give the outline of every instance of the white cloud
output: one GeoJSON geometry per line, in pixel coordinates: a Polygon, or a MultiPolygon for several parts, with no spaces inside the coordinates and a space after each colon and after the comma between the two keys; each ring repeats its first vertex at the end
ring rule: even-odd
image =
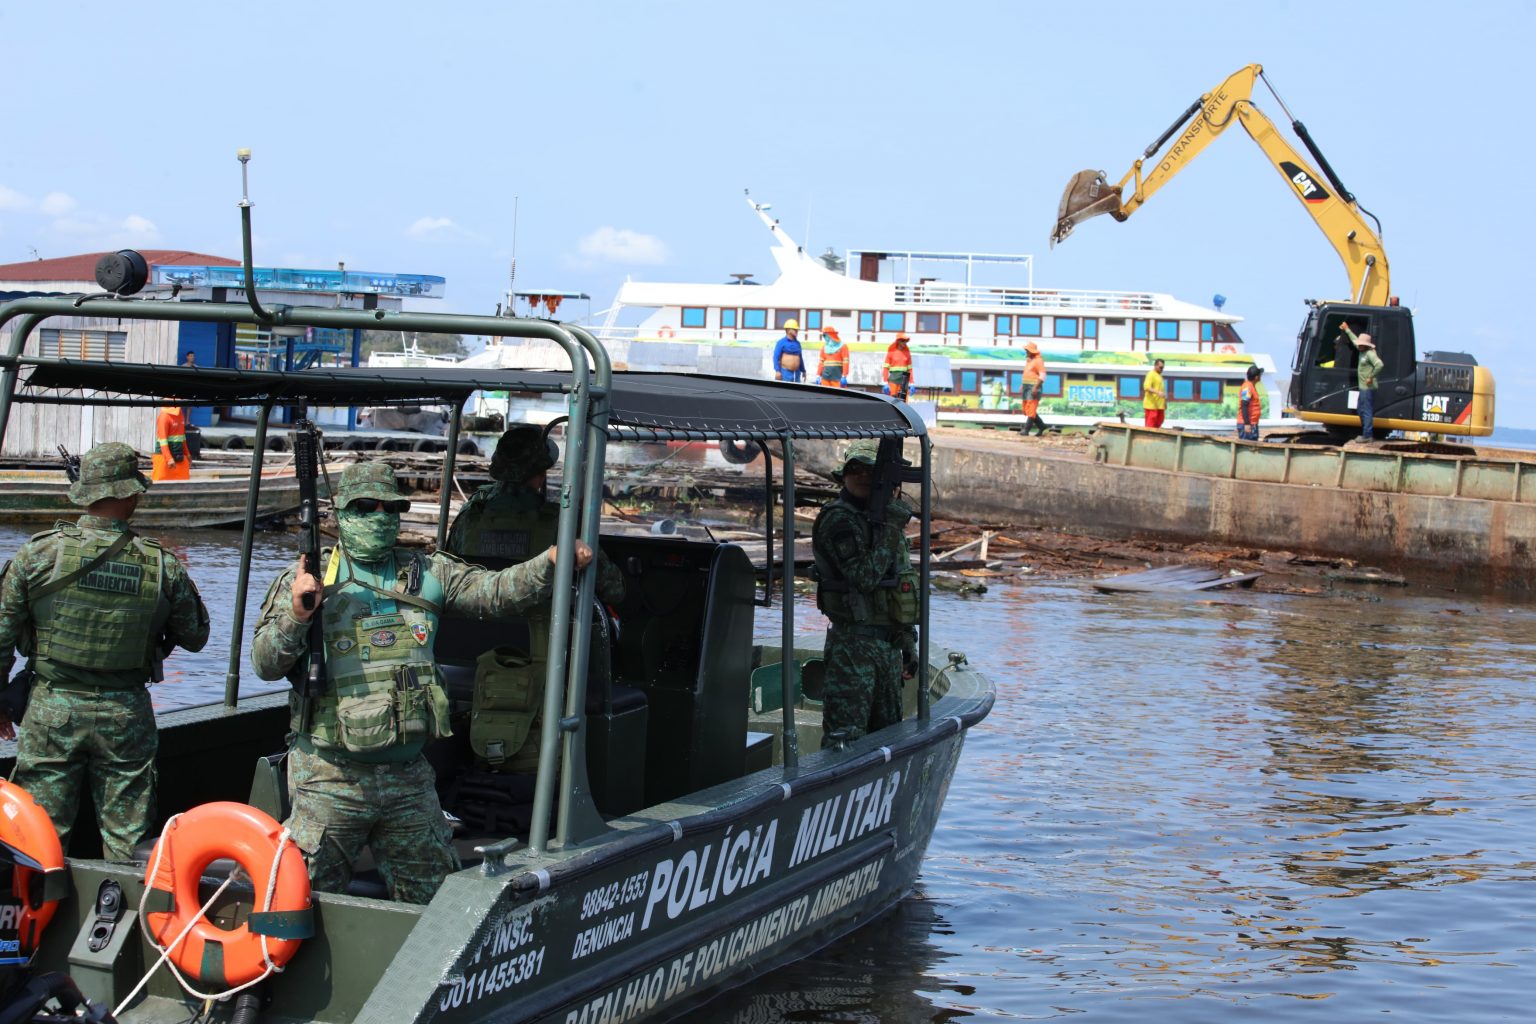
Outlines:
{"type": "Polygon", "coordinates": [[[119,248],[129,246],[146,246],[160,240],[160,231],[152,221],[138,214],[131,214],[118,220],[99,214],[85,214],[77,216],[57,218],[50,226],[54,232],[71,240],[71,244],[86,248],[119,248]]]}
{"type": "Polygon", "coordinates": [[[23,211],[31,209],[33,204],[31,199],[4,185],[0,185],[0,210],[23,211]]]}
{"type": "Polygon", "coordinates": [[[457,239],[469,237],[470,233],[450,218],[444,217],[424,217],[419,218],[406,228],[405,233],[408,238],[421,241],[457,239]]]}
{"type": "Polygon", "coordinates": [[[599,228],[581,239],[579,243],[579,250],[582,255],[591,259],[614,263],[625,264],[653,265],[665,263],[668,257],[667,247],[659,238],[627,229],[605,226],[599,228]]]}
{"type": "Polygon", "coordinates": [[[42,213],[51,216],[59,216],[69,212],[77,206],[76,200],[68,194],[60,192],[50,192],[40,201],[39,208],[42,213]]]}

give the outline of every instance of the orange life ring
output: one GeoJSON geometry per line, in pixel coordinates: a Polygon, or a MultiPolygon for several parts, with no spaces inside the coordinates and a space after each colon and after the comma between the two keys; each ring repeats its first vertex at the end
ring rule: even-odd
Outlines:
{"type": "Polygon", "coordinates": [[[673,329],[669,326],[663,326],[658,329],[657,336],[664,339],[673,337],[674,335],[673,329]]]}
{"type": "Polygon", "coordinates": [[[57,833],[48,815],[26,790],[5,780],[0,780],[0,839],[14,863],[11,891],[20,904],[17,931],[21,955],[26,956],[35,951],[40,936],[55,914],[59,898],[48,899],[48,874],[65,870],[64,856],[57,833]]]}
{"type": "Polygon", "coordinates": [[[302,853],[273,818],[252,806],[229,801],[203,804],[170,819],[155,846],[145,876],[145,931],[161,951],[174,944],[167,957],[176,967],[206,984],[238,987],[286,965],[312,930],[310,885],[302,853]],[[236,861],[253,883],[256,904],[247,920],[232,931],[221,928],[202,916],[199,888],[202,875],[214,861],[227,858],[236,861]],[[169,900],[170,910],[147,910],[151,900],[169,900]],[[222,960],[222,971],[214,977],[204,973],[215,971],[222,960]]]}
{"type": "Polygon", "coordinates": [[[1235,354],[1237,350],[1234,345],[1226,344],[1220,347],[1220,352],[1226,354],[1235,354]]]}

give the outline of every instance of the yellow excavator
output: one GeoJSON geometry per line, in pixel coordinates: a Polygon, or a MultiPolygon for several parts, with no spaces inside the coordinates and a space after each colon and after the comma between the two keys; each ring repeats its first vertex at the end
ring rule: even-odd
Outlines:
{"type": "Polygon", "coordinates": [[[1345,264],[1351,288],[1348,300],[1308,300],[1309,313],[1298,337],[1286,414],[1322,424],[1339,441],[1359,433],[1362,423],[1354,410],[1358,352],[1348,340],[1348,330],[1371,334],[1384,365],[1376,389],[1374,428],[1379,436],[1395,430],[1462,436],[1486,436],[1493,431],[1495,386],[1492,374],[1469,354],[1457,352],[1417,352],[1411,311],[1391,295],[1389,265],[1380,238],[1380,224],[1346,189],[1303,125],[1291,115],[1257,63],[1242,68],[1190,106],[1143,154],[1119,181],[1111,185],[1103,171],[1083,170],[1071,179],[1061,199],[1051,245],[1063,240],[1084,220],[1106,213],[1123,222],[1233,123],[1240,124],[1288,184],[1345,264]],[[1255,84],[1261,79],[1289,119],[1292,129],[1324,173],[1320,176],[1251,100],[1255,84]]]}

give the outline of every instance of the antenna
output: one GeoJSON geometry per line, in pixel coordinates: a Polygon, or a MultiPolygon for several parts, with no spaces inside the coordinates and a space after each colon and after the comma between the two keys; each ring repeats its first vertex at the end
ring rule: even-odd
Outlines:
{"type": "Polygon", "coordinates": [[[515,284],[519,197],[514,195],[514,211],[512,235],[512,255],[509,268],[508,288],[505,305],[509,316],[515,315],[514,296],[515,284]]]}

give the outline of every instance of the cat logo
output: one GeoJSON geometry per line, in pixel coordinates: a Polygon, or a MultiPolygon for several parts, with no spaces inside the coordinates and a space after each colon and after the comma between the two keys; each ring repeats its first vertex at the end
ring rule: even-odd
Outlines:
{"type": "Polygon", "coordinates": [[[1427,414],[1437,414],[1441,416],[1448,414],[1449,408],[1449,396],[1427,395],[1423,399],[1423,412],[1427,414]]]}
{"type": "Polygon", "coordinates": [[[1309,171],[1290,161],[1281,161],[1280,167],[1297,191],[1300,198],[1309,204],[1324,202],[1331,198],[1330,194],[1316,182],[1309,171]]]}

